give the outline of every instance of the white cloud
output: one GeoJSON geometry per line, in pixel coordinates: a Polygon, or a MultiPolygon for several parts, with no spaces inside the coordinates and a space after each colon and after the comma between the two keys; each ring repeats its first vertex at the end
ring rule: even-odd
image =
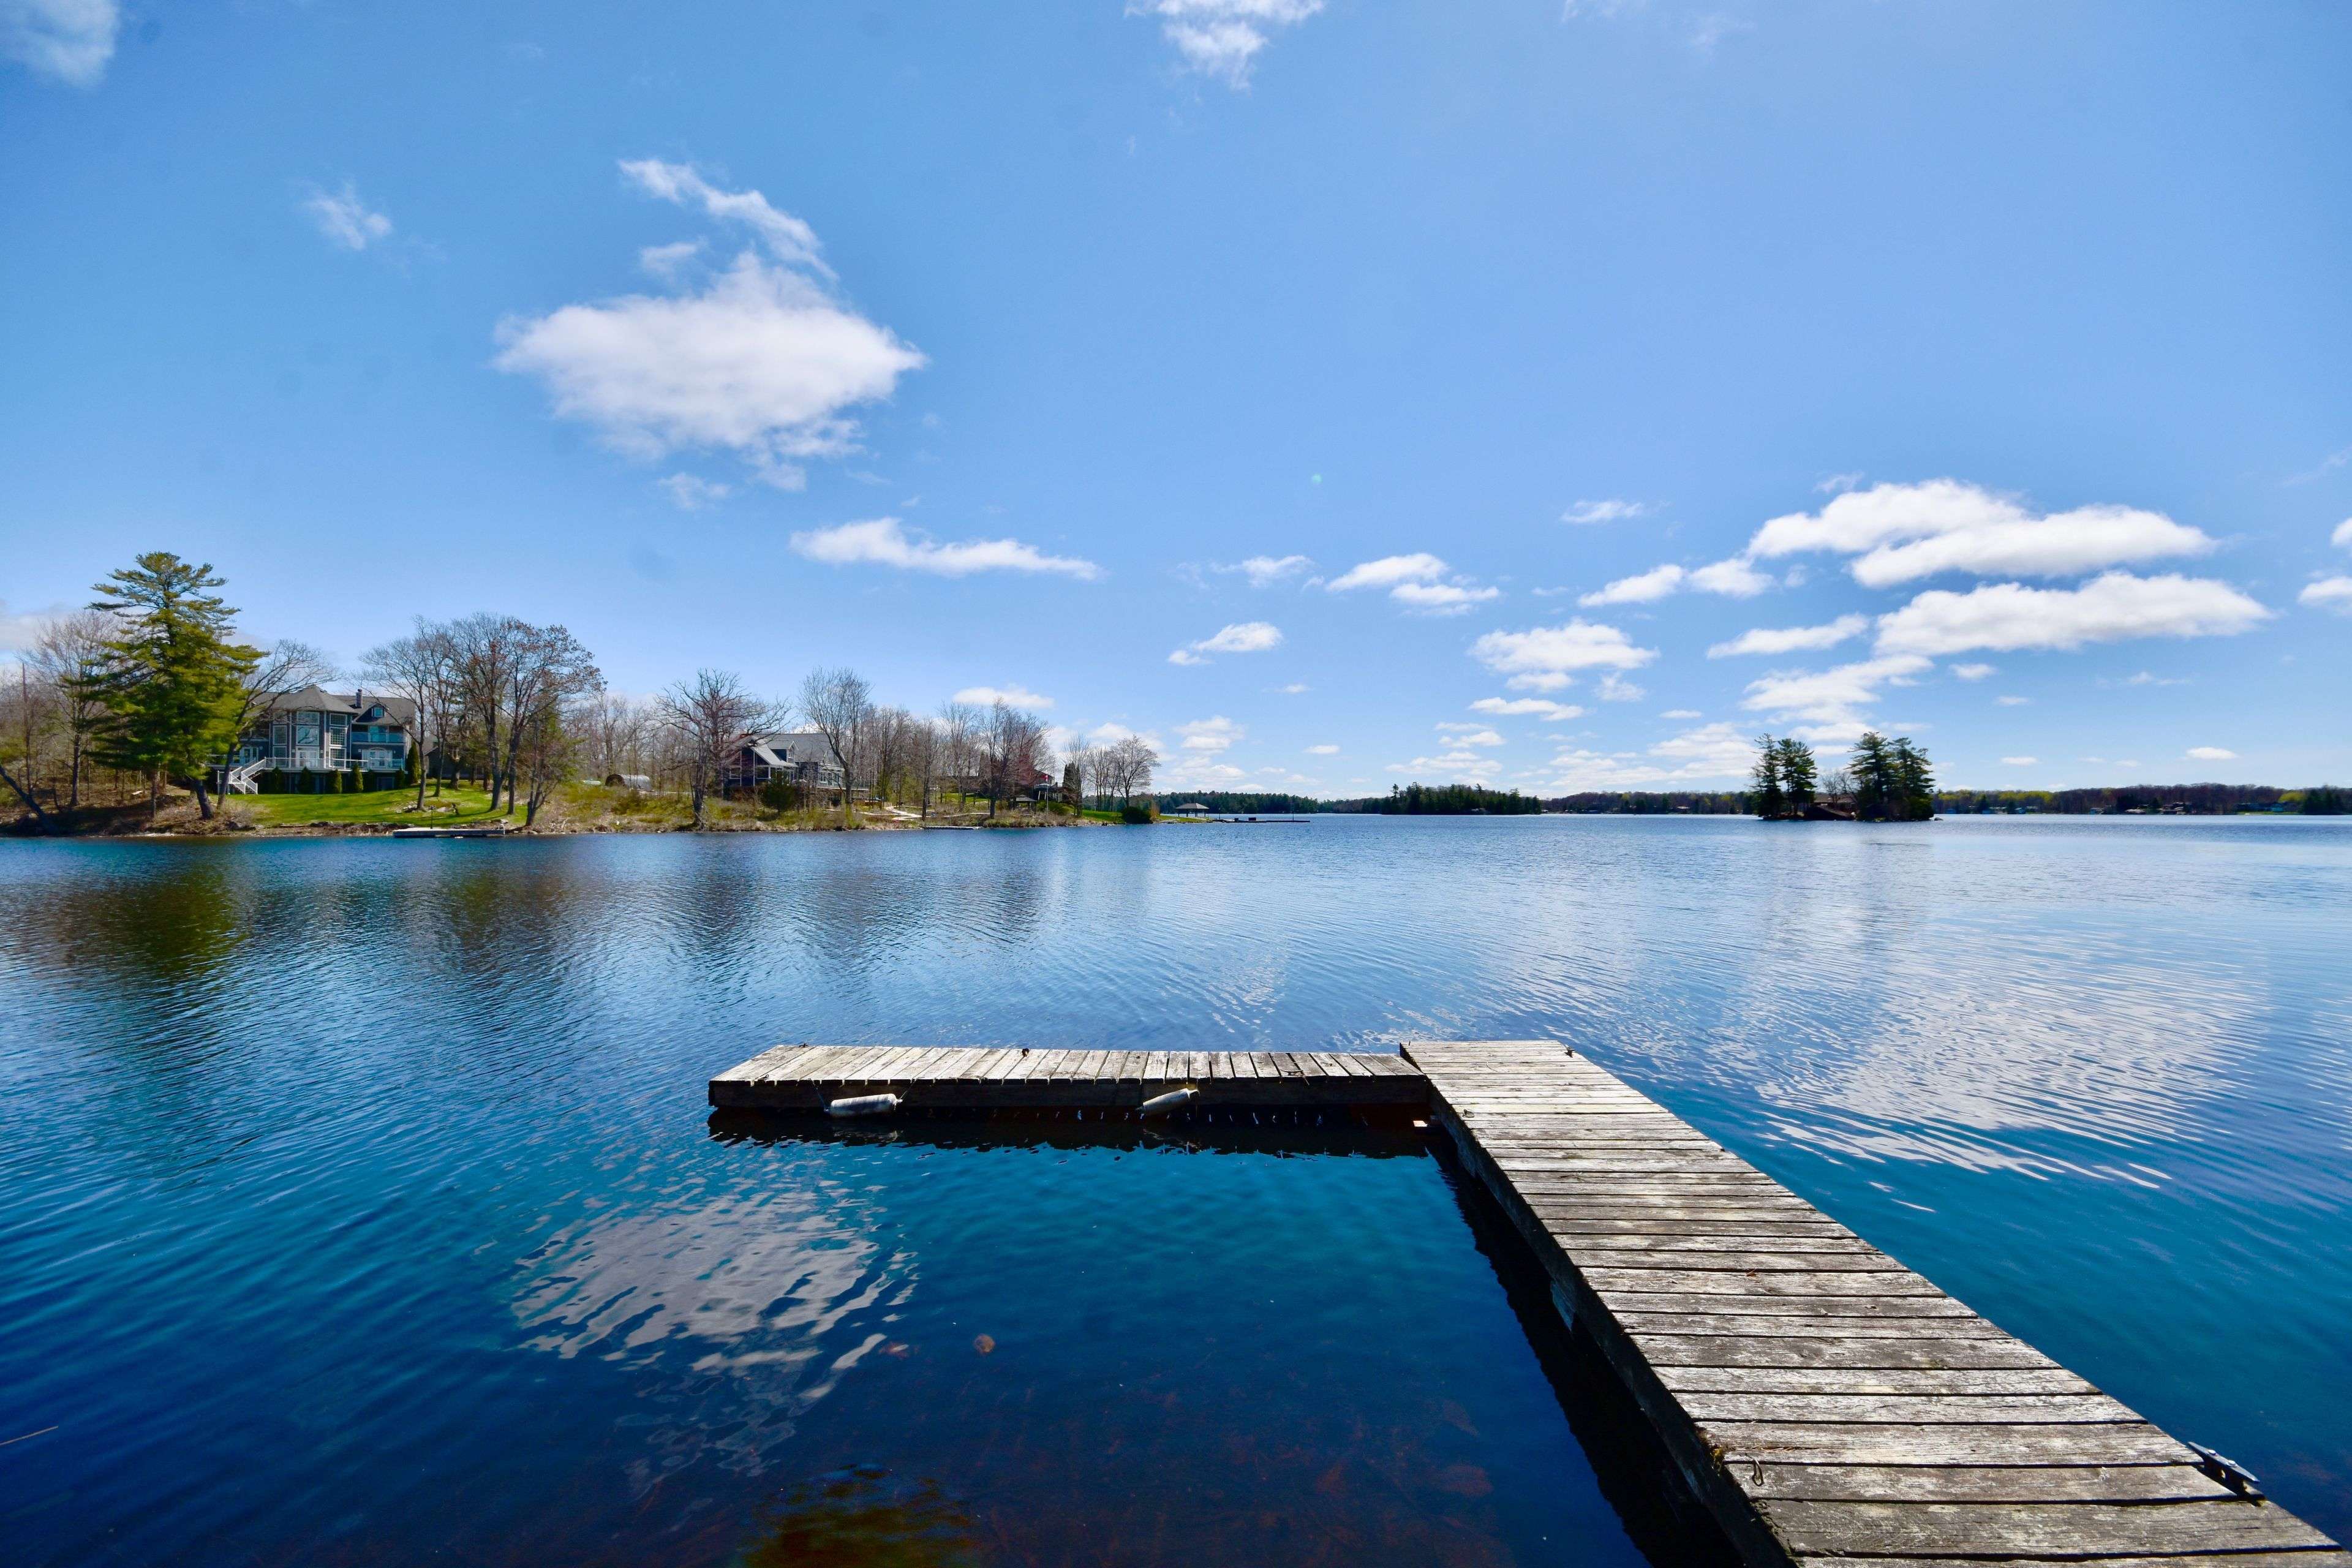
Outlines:
{"type": "Polygon", "coordinates": [[[729,192],[709,184],[693,165],[646,159],[620,161],[619,169],[625,179],[651,195],[680,205],[698,206],[710,217],[748,226],[778,261],[791,267],[803,268],[832,276],[819,256],[819,244],[812,228],[802,219],[774,208],[759,191],[729,192]]]}
{"type": "Polygon", "coordinates": [[[1564,722],[1583,716],[1587,710],[1582,707],[1536,698],[1509,699],[1489,697],[1477,700],[1469,705],[1471,710],[1499,716],[1536,716],[1550,721],[1564,722]]]}
{"type": "Polygon", "coordinates": [[[1440,558],[1425,552],[1395,555],[1360,563],[1327,585],[1331,592],[1341,592],[1368,587],[1391,588],[1402,584],[1441,580],[1448,572],[1447,564],[1440,558]]]}
{"type": "Polygon", "coordinates": [[[1836,496],[1816,513],[1794,513],[1767,521],[1751,540],[1747,555],[1769,558],[1811,551],[1856,555],[1850,574],[1865,586],[1885,587],[1952,571],[1974,574],[2068,575],[2161,558],[2204,553],[2216,542],[2202,531],[2152,511],[2116,505],[2094,505],[2049,515],[2035,515],[2015,500],[1948,478],[1911,484],[1885,483],[1836,496]]]}
{"type": "Polygon", "coordinates": [[[308,214],[323,237],[338,247],[356,253],[390,236],[394,226],[387,216],[369,209],[358,195],[353,182],[346,181],[340,192],[315,191],[302,202],[302,210],[308,214]]]}
{"type": "Polygon", "coordinates": [[[119,0],[0,0],[0,54],[39,73],[77,87],[94,87],[102,78],[113,54],[121,23],[119,0]]]}
{"type": "Polygon", "coordinates": [[[684,264],[699,255],[704,247],[704,240],[695,239],[643,247],[638,252],[639,267],[646,272],[667,280],[674,279],[684,264]]]}
{"type": "Polygon", "coordinates": [[[2189,748],[2185,754],[2188,759],[2202,761],[2221,761],[2236,760],[2239,754],[2228,749],[2216,746],[2204,745],[2189,748]]]}
{"type": "Polygon", "coordinates": [[[1491,728],[1473,723],[1439,722],[1434,728],[1447,738],[1447,743],[1456,747],[1498,747],[1507,743],[1504,736],[1491,728]]]}
{"type": "Polygon", "coordinates": [[[2320,579],[2306,585],[2298,595],[2298,603],[2307,605],[2329,609],[2340,614],[2352,615],[2352,575],[2336,574],[2320,579]]]}
{"type": "Polygon", "coordinates": [[[1172,652],[1168,661],[1184,666],[1207,662],[1207,656],[1221,653],[1243,654],[1270,650],[1283,643],[1283,635],[1277,627],[1266,622],[1250,622],[1228,625],[1211,636],[1172,652]]]}
{"type": "Polygon", "coordinates": [[[1725,38],[1755,30],[1753,22],[1719,12],[1705,15],[1694,26],[1690,37],[1693,47],[1703,53],[1711,53],[1725,38]]]}
{"type": "Polygon", "coordinates": [[[2270,611],[2224,583],[2170,574],[2146,578],[2121,572],[2106,574],[2076,589],[2034,589],[2017,584],[1989,584],[1963,594],[1940,589],[1921,594],[1902,608],[1879,617],[1876,647],[1885,653],[1945,654],[1973,650],[2069,649],[2091,643],[2149,637],[2180,637],[2239,634],[2268,618],[2270,611]]]}
{"type": "Polygon", "coordinates": [[[1721,722],[1670,738],[1650,748],[1651,755],[1704,768],[1711,774],[1739,773],[1753,761],[1754,748],[1751,740],[1738,733],[1729,722],[1721,722]]]}
{"type": "Polygon", "coordinates": [[[1615,499],[1579,500],[1561,516],[1562,522],[1579,525],[1593,525],[1633,519],[1647,514],[1652,509],[1648,503],[1615,499]]]}
{"type": "Polygon", "coordinates": [[[1612,671],[1603,676],[1597,694],[1603,701],[1637,701],[1646,699],[1646,689],[1627,680],[1618,672],[1612,671]]]}
{"type": "Polygon", "coordinates": [[[1031,545],[1013,540],[972,540],[943,544],[905,530],[896,517],[885,517],[792,534],[790,547],[804,558],[833,565],[876,564],[953,577],[990,571],[1059,574],[1089,582],[1101,575],[1101,569],[1089,561],[1045,554],[1031,545]]]}
{"type": "Polygon", "coordinates": [[[2002,764],[2010,766],[2038,766],[2039,759],[2033,756],[2004,756],[2000,759],[2002,764]]]}
{"type": "Polygon", "coordinates": [[[1570,684],[1571,672],[1590,668],[1630,670],[1650,663],[1657,657],[1656,650],[1638,647],[1616,626],[1587,622],[1578,616],[1560,626],[1517,632],[1492,632],[1479,637],[1471,648],[1472,656],[1493,670],[1511,678],[1508,683],[1515,689],[1552,690],[1570,684]]]}
{"type": "Polygon", "coordinates": [[[1859,488],[1866,476],[1861,471],[1851,471],[1826,476],[1813,487],[1820,493],[1834,495],[1841,494],[1859,488]]]}
{"type": "Polygon", "coordinates": [[[1749,597],[1762,593],[1774,585],[1771,577],[1755,569],[1748,559],[1743,556],[1731,558],[1695,569],[1689,574],[1688,584],[1697,591],[1734,597],[1749,597]]]}
{"type": "Polygon", "coordinates": [[[1951,673],[1962,681],[1979,681],[1996,672],[1996,667],[1987,663],[1966,663],[1951,666],[1951,673]]]}
{"type": "Polygon", "coordinates": [[[845,411],[890,395],[900,375],[927,363],[922,354],[885,329],[838,305],[808,279],[746,253],[700,293],[657,298],[640,295],[561,308],[541,318],[506,318],[498,328],[498,369],[539,377],[552,394],[557,416],[593,424],[619,450],[647,458],[688,447],[734,449],[775,484],[798,489],[803,477],[796,460],[841,455],[854,449],[856,426],[845,411]]]}
{"type": "Polygon", "coordinates": [[[1876,702],[1882,686],[1905,684],[1932,667],[1929,659],[1913,655],[1898,655],[1848,664],[1822,671],[1775,671],[1749,683],[1742,705],[1746,710],[1769,713],[1779,719],[1806,721],[1824,726],[1849,726],[1859,722],[1862,712],[1876,702]]]}
{"type": "Polygon", "coordinates": [[[1279,557],[1255,556],[1234,564],[1216,564],[1213,569],[1221,573],[1244,574],[1253,588],[1264,588],[1299,574],[1312,566],[1311,559],[1302,554],[1291,554],[1279,557]]]}
{"type": "Polygon", "coordinates": [[[2009,707],[2028,705],[2031,700],[2022,696],[2010,695],[2002,695],[1996,698],[1997,704],[2009,707]]]}
{"type": "Polygon", "coordinates": [[[1236,89],[1246,85],[1258,55],[1268,44],[1270,32],[1302,23],[1322,10],[1324,0],[1130,0],[1129,14],[1149,14],[1160,19],[1162,32],[1190,69],[1221,79],[1236,89]]]}
{"type": "Polygon", "coordinates": [[[1868,629],[1868,616],[1851,613],[1822,626],[1781,628],[1755,628],[1732,640],[1709,647],[1706,657],[1717,658],[1747,655],[1778,655],[1795,651],[1824,649],[1844,642],[1868,629]]]}
{"type": "Polygon", "coordinates": [[[804,481],[800,461],[852,452],[859,430],[848,411],[891,395],[901,375],[928,363],[920,352],[834,298],[806,225],[772,208],[758,193],[719,192],[688,167],[649,160],[623,163],[624,173],[646,190],[754,228],[774,259],[747,250],[699,290],[567,305],[541,317],[509,316],[497,326],[497,369],[539,378],[552,395],[556,415],[590,424],[616,449],[648,459],[682,448],[719,448],[738,452],[767,481],[795,489],[804,481]]]}
{"type": "Polygon", "coordinates": [[[1642,574],[1612,581],[1600,590],[1581,595],[1579,602],[1584,606],[1654,602],[1685,588],[1728,596],[1748,597],[1773,586],[1773,579],[1757,570],[1744,558],[1736,557],[1693,569],[1666,563],[1642,574]]]}
{"type": "Polygon", "coordinates": [[[1324,756],[1339,754],[1340,749],[1337,744],[1320,743],[1309,746],[1305,749],[1307,754],[1324,756]]]}
{"type": "MultiPolygon", "coordinates": [[[[954,693],[953,701],[988,707],[1002,703],[1011,708],[1034,710],[1050,710],[1055,706],[1055,700],[1015,684],[1000,687],[982,685],[962,689],[954,693]]],[[[1065,750],[1067,746],[1057,746],[1056,750],[1065,750]]]]}
{"type": "Polygon", "coordinates": [[[1409,583],[1399,584],[1390,591],[1391,599],[1422,613],[1433,615],[1453,615],[1465,613],[1477,604],[1491,601],[1500,596],[1500,590],[1491,586],[1475,586],[1460,584],[1409,583]]]}
{"type": "Polygon", "coordinates": [[[1753,760],[1753,743],[1726,721],[1675,734],[1641,752],[1603,753],[1581,748],[1566,748],[1551,759],[1556,774],[1542,787],[1548,793],[1625,790],[1744,778],[1753,760]]]}
{"type": "Polygon", "coordinates": [[[677,472],[667,476],[656,481],[656,487],[664,490],[679,509],[690,511],[699,510],[732,494],[732,487],[727,484],[709,480],[690,473],[677,472]]]}
{"type": "Polygon", "coordinates": [[[1326,585],[1330,592],[1344,592],[1365,588],[1387,588],[1391,599],[1423,614],[1451,615],[1463,613],[1475,605],[1500,597],[1500,590],[1476,584],[1469,578],[1451,573],[1444,560],[1425,552],[1361,562],[1326,585]]]}
{"type": "Polygon", "coordinates": [[[1660,716],[1664,719],[1684,721],[1699,719],[1704,715],[1698,710],[1681,709],[1664,710],[1660,716]]]}
{"type": "Polygon", "coordinates": [[[1277,689],[1282,694],[1292,695],[1303,694],[1311,689],[1307,684],[1301,682],[1291,682],[1277,689]]]}
{"type": "Polygon", "coordinates": [[[1500,770],[1501,764],[1496,758],[1459,750],[1438,755],[1417,757],[1406,763],[1387,764],[1387,771],[1412,775],[1418,782],[1484,782],[1492,779],[1500,770]]]}
{"type": "Polygon", "coordinates": [[[1245,736],[1245,729],[1222,715],[1177,726],[1183,750],[1213,755],[1222,753],[1245,736]]]}
{"type": "Polygon", "coordinates": [[[1667,563],[1643,573],[1612,581],[1601,589],[1580,595],[1579,604],[1585,606],[1653,602],[1669,595],[1680,586],[1685,575],[1684,567],[1667,563]]]}
{"type": "Polygon", "coordinates": [[[29,649],[55,618],[65,613],[62,606],[45,612],[11,614],[5,600],[0,600],[0,649],[14,651],[29,649]]]}
{"type": "Polygon", "coordinates": [[[2336,526],[2330,536],[2332,544],[2340,547],[2352,549],[2352,519],[2348,519],[2336,526]]]}

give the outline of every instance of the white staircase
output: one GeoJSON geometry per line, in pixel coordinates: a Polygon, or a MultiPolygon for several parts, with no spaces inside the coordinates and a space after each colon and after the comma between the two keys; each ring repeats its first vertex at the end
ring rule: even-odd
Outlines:
{"type": "Polygon", "coordinates": [[[231,768],[224,778],[227,794],[258,794],[257,775],[268,768],[268,758],[262,758],[231,768]]]}

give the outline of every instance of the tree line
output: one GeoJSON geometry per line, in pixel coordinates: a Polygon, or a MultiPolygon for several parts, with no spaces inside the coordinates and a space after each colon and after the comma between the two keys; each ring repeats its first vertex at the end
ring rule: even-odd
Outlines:
{"type": "MultiPolygon", "coordinates": [[[[1010,705],[949,701],[929,716],[877,700],[865,679],[846,667],[815,668],[789,695],[755,693],[733,672],[705,668],[646,699],[611,690],[591,652],[566,627],[491,611],[449,619],[418,618],[410,632],[368,650],[348,673],[320,650],[289,639],[267,649],[243,643],[214,569],[158,551],[105,579],[87,608],[49,620],[0,682],[0,787],[37,831],[61,828],[89,806],[144,795],[152,815],[173,786],[194,796],[201,818],[214,816],[215,788],[243,738],[299,691],[353,680],[364,694],[414,704],[410,754],[399,775],[418,808],[449,784],[486,788],[491,807],[534,822],[557,786],[578,778],[642,778],[690,796],[695,825],[704,824],[710,797],[738,785],[746,742],[802,728],[821,737],[841,783],[827,794],[849,815],[860,800],[930,811],[945,795],[998,805],[1043,795],[1075,807],[1088,790],[1104,802],[1148,794],[1160,758],[1147,740],[1129,735],[1059,758],[1037,716],[1010,705]]],[[[808,793],[805,781],[782,781],[781,796],[808,793]]]]}

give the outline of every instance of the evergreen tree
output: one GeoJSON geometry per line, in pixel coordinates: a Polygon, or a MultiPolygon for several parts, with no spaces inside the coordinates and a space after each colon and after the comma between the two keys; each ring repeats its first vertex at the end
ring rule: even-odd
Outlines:
{"type": "Polygon", "coordinates": [[[1801,816],[1815,799],[1818,782],[1817,762],[1811,747],[1796,737],[1788,737],[1778,743],[1780,782],[1790,815],[1801,816]]]}
{"type": "Polygon", "coordinates": [[[1784,789],[1783,759],[1780,744],[1767,732],[1757,739],[1759,753],[1752,775],[1755,814],[1761,819],[1777,820],[1787,814],[1787,799],[1784,789]]]}
{"type": "Polygon", "coordinates": [[[1892,760],[1896,808],[1891,815],[1901,820],[1919,821],[1931,819],[1935,814],[1935,782],[1927,756],[1906,737],[1897,737],[1892,743],[1892,760]]]}
{"type": "Polygon", "coordinates": [[[419,783],[420,765],[418,746],[413,740],[404,755],[404,764],[398,778],[398,787],[404,789],[415,789],[419,783]]]}
{"type": "Polygon", "coordinates": [[[97,585],[94,608],[120,617],[121,632],[106,642],[100,668],[75,681],[75,689],[96,700],[105,716],[91,750],[101,765],[145,774],[150,782],[151,813],[159,807],[163,784],[169,779],[188,780],[205,819],[213,816],[204,772],[215,758],[234,750],[245,677],[262,656],[232,639],[232,612],[213,591],[225,584],[207,565],[190,565],[170,552],[153,552],[97,585]]]}
{"type": "Polygon", "coordinates": [[[1859,820],[1884,820],[1895,794],[1895,761],[1892,745],[1875,731],[1866,731],[1856,741],[1849,769],[1853,778],[1856,816],[1859,820]]]}

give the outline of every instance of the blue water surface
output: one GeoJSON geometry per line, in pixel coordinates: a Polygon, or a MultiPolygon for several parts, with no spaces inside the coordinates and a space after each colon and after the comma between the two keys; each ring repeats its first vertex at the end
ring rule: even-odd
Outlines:
{"type": "Polygon", "coordinates": [[[2352,825],[2323,821],[2002,820],[1877,827],[1696,819],[1321,819],[1307,826],[419,842],[0,843],[0,1557],[12,1562],[1634,1562],[1657,1552],[1614,1450],[1538,1341],[1478,1204],[1410,1135],[1316,1132],[1183,1142],[1005,1126],[840,1138],[714,1123],[701,1099],[709,1074],[785,1039],[1190,1048],[1381,1047],[1409,1037],[1565,1038],[2152,1419],[2255,1468],[2280,1500],[2340,1537],[2352,1523],[2352,825]]]}

